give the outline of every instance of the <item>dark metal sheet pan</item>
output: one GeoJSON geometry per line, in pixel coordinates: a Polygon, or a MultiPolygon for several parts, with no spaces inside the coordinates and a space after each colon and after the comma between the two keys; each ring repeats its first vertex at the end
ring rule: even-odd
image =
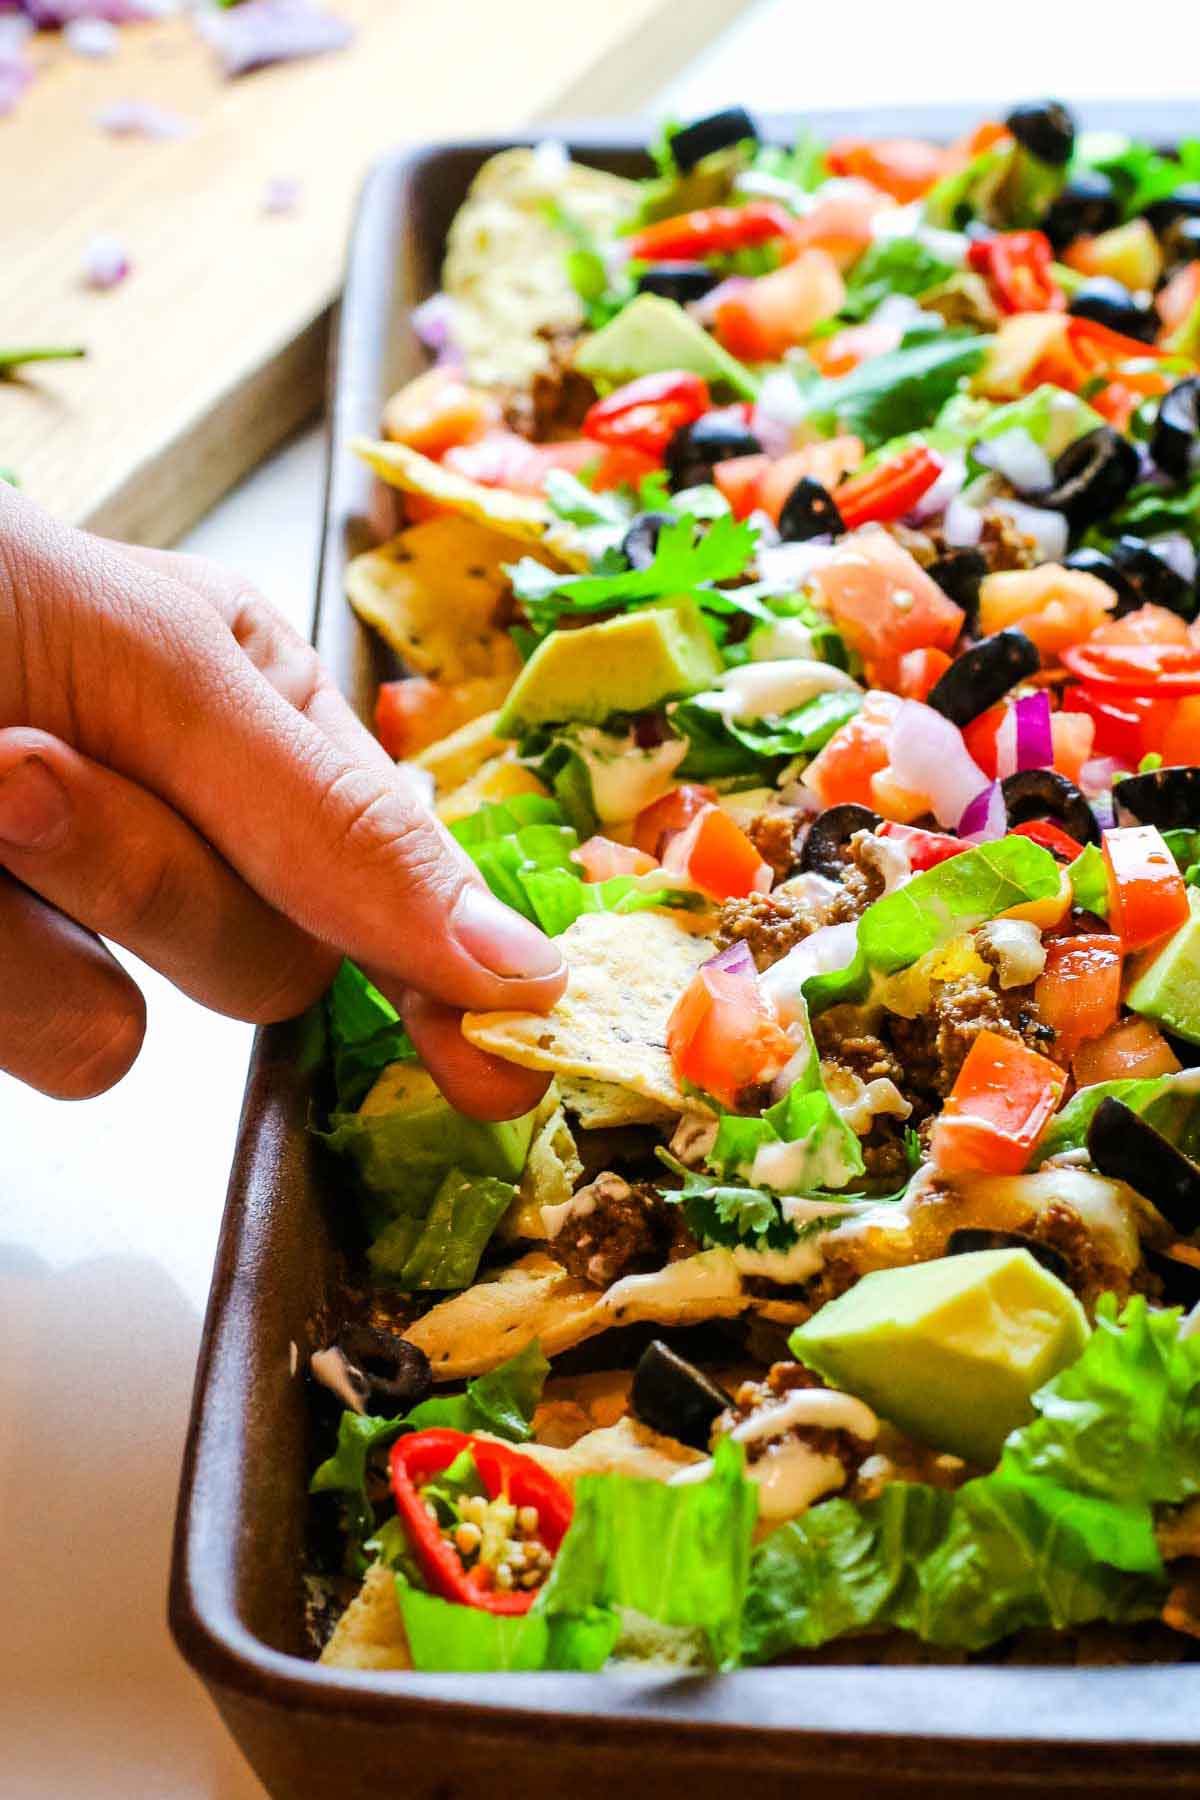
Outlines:
{"type": "MultiPolygon", "coordinates": [[[[437,1800],[566,1795],[581,1800],[614,1792],[722,1800],[732,1783],[752,1783],[761,1800],[794,1796],[798,1780],[826,1797],[907,1795],[946,1800],[974,1789],[1041,1795],[1200,1793],[1200,1665],[1097,1668],[808,1666],[743,1672],[715,1679],[359,1674],[320,1668],[303,1657],[301,1586],[308,1458],[304,1360],[316,1341],[338,1265],[320,1158],[305,1130],[310,1084],[297,1025],[261,1031],[254,1052],[201,1352],[179,1507],[170,1603],[173,1634],[275,1800],[378,1800],[382,1794],[437,1800]]],[[[383,400],[422,360],[406,315],[435,285],[446,228],[476,169],[502,144],[489,141],[399,153],[377,165],[366,185],[355,226],[330,383],[329,474],[314,638],[342,688],[367,717],[377,680],[391,672],[388,655],[357,622],[341,593],[345,560],[379,536],[381,496],[345,446],[355,432],[375,433],[383,400]]],[[[818,132],[912,132],[949,138],[983,109],[958,106],[812,117],[818,132]]],[[[1169,142],[1200,129],[1200,106],[1113,104],[1085,108],[1085,122],[1169,142]]],[[[577,152],[607,168],[639,173],[643,133],[628,125],[578,128],[566,134],[577,152]]],[[[773,121],[773,134],[786,141],[788,121],[773,121]]]]}

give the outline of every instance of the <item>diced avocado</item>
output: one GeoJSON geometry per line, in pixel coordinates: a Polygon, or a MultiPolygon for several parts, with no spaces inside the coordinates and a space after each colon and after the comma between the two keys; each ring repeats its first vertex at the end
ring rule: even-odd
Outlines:
{"type": "Polygon", "coordinates": [[[1200,1044],[1200,891],[1189,889],[1190,919],[1174,933],[1163,949],[1151,955],[1137,974],[1126,995],[1126,1003],[1131,1010],[1164,1025],[1171,1032],[1189,1042],[1200,1044]]]}
{"type": "Polygon", "coordinates": [[[496,723],[497,733],[516,738],[537,725],[570,721],[599,724],[614,714],[649,710],[667,700],[704,690],[712,685],[724,666],[695,603],[683,598],[577,629],[553,631],[541,642],[517,678],[496,723]]]}
{"type": "Polygon", "coordinates": [[[385,1068],[361,1104],[355,1122],[356,1129],[347,1143],[368,1189],[401,1203],[396,1210],[418,1210],[431,1196],[449,1167],[513,1182],[519,1180],[532,1136],[536,1109],[517,1119],[492,1123],[474,1120],[456,1111],[441,1094],[429,1073],[418,1064],[403,1061],[385,1068]]]}
{"type": "Polygon", "coordinates": [[[854,1288],[825,1306],[791,1336],[791,1348],[801,1361],[860,1398],[918,1440],[988,1467],[996,1462],[1007,1434],[1031,1418],[1031,1395],[1081,1353],[1089,1328],[1081,1305],[1067,1287],[1021,1248],[977,1252],[865,1275],[854,1288]]]}
{"type": "Polygon", "coordinates": [[[585,340],[574,355],[574,365],[599,386],[615,387],[638,376],[680,369],[701,376],[711,384],[723,384],[745,399],[754,399],[759,385],[749,371],[728,353],[678,303],[660,295],[644,294],[637,296],[605,326],[585,340]]]}

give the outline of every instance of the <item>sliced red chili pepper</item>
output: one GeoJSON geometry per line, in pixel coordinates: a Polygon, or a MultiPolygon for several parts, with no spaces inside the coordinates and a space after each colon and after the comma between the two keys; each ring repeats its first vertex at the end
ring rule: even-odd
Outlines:
{"type": "Polygon", "coordinates": [[[713,207],[677,215],[645,227],[627,240],[631,257],[641,260],[692,260],[721,255],[793,235],[796,218],[777,202],[764,200],[737,207],[713,207]]]}
{"type": "Polygon", "coordinates": [[[1067,297],[1053,275],[1053,251],[1045,234],[1039,231],[1026,230],[1002,233],[970,242],[967,254],[968,267],[987,278],[996,301],[1005,313],[1060,311],[1065,309],[1067,297]]]}
{"type": "Polygon", "coordinates": [[[1062,860],[1072,863],[1079,855],[1084,847],[1062,829],[1049,821],[1035,819],[1011,828],[1010,835],[1020,835],[1045,848],[1062,860]]]}
{"type": "Polygon", "coordinates": [[[697,419],[711,408],[708,388],[703,379],[694,373],[676,370],[645,375],[622,386],[592,405],[583,419],[583,435],[607,445],[629,447],[651,456],[661,456],[676,431],[697,419]]]}
{"type": "Polygon", "coordinates": [[[1171,644],[1113,644],[1088,642],[1059,651],[1060,660],[1076,678],[1092,687],[1117,693],[1151,697],[1200,693],[1200,648],[1171,644]]]}
{"type": "Polygon", "coordinates": [[[939,477],[943,466],[940,458],[924,446],[917,445],[866,472],[852,476],[838,485],[834,496],[845,525],[851,529],[868,522],[889,522],[899,519],[911,510],[939,477]]]}
{"type": "Polygon", "coordinates": [[[556,1553],[571,1521],[574,1504],[568,1490],[533,1459],[496,1442],[437,1427],[398,1439],[390,1454],[391,1484],[397,1512],[422,1573],[433,1591],[447,1600],[500,1614],[520,1614],[529,1610],[535,1597],[532,1590],[500,1591],[484,1588],[471,1579],[458,1552],[435,1518],[430,1516],[421,1489],[450,1466],[466,1450],[470,1451],[489,1501],[502,1494],[517,1507],[531,1506],[537,1511],[539,1539],[552,1554],[556,1553]]]}

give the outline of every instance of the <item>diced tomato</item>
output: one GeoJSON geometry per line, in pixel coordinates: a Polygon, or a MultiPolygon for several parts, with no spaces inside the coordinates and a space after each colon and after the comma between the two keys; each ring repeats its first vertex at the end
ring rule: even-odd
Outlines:
{"type": "Polygon", "coordinates": [[[1034,997],[1041,1019],[1056,1032],[1055,1048],[1064,1062],[1069,1062],[1082,1041],[1099,1037],[1115,1023],[1119,1012],[1122,963],[1121,944],[1117,937],[1106,934],[1089,934],[1052,940],[1046,944],[1046,964],[1034,987],[1034,997]]]}
{"type": "Polygon", "coordinates": [[[844,435],[798,448],[769,463],[759,483],[756,504],[777,524],[783,506],[797,484],[803,478],[815,479],[831,493],[846,474],[861,462],[864,452],[862,440],[854,435],[844,435]]]}
{"type": "Polygon", "coordinates": [[[922,197],[946,171],[947,153],[944,148],[922,139],[910,138],[872,139],[848,137],[834,141],[827,151],[826,160],[831,171],[837,175],[861,177],[903,205],[922,197]]]}
{"type": "Polygon", "coordinates": [[[1172,644],[1105,644],[1087,641],[1062,650],[1060,659],[1070,672],[1089,688],[1101,691],[1105,698],[1113,697],[1123,706],[1128,696],[1180,696],[1200,693],[1200,646],[1172,644]]]}
{"type": "Polygon", "coordinates": [[[377,694],[374,718],[375,732],[387,753],[398,759],[411,757],[498,703],[490,683],[478,679],[449,684],[434,682],[421,675],[382,683],[377,694]]]}
{"type": "Polygon", "coordinates": [[[1135,767],[1149,746],[1143,734],[1146,721],[1142,708],[1148,709],[1153,703],[1124,695],[1110,697],[1082,685],[1063,689],[1063,704],[1074,713],[1083,713],[1092,719],[1094,728],[1094,754],[1114,758],[1130,767],[1135,767]]]}
{"type": "Polygon", "coordinates": [[[482,485],[503,488],[513,492],[541,496],[549,470],[560,469],[578,476],[586,472],[593,487],[600,492],[625,483],[636,487],[643,477],[659,467],[659,460],[629,446],[602,446],[587,437],[538,446],[512,432],[491,432],[473,444],[449,449],[443,459],[445,466],[482,485]]]}
{"type": "Polygon", "coordinates": [[[714,325],[715,334],[722,346],[734,356],[753,362],[778,361],[789,349],[803,343],[815,325],[837,313],[845,298],[844,284],[835,262],[824,250],[814,248],[802,251],[794,260],[767,274],[753,279],[729,294],[717,307],[714,325]]]}
{"type": "Polygon", "coordinates": [[[1174,274],[1157,295],[1155,305],[1163,324],[1163,337],[1169,336],[1186,324],[1200,299],[1200,259],[1187,263],[1174,274]]]}
{"type": "Polygon", "coordinates": [[[1172,766],[1200,765],[1200,696],[1181,699],[1171,709],[1161,740],[1161,753],[1166,764],[1172,766]]]}
{"type": "Polygon", "coordinates": [[[980,634],[987,635],[1014,624],[1030,637],[1044,656],[1054,656],[1083,641],[1106,620],[1117,600],[1113,590],[1095,576],[1048,562],[1034,568],[998,572],[987,575],[979,586],[980,634]]]}
{"type": "Polygon", "coordinates": [[[923,701],[952,662],[952,658],[943,650],[932,648],[907,651],[899,660],[897,691],[905,697],[923,701]]]}
{"type": "Polygon", "coordinates": [[[834,378],[847,373],[872,357],[890,352],[899,346],[903,334],[900,325],[879,321],[844,328],[825,338],[812,341],[808,346],[808,355],[824,377],[834,378]]]}
{"type": "Polygon", "coordinates": [[[697,419],[711,407],[707,384],[696,374],[678,370],[650,374],[627,383],[593,404],[583,419],[584,436],[607,445],[631,448],[658,459],[678,429],[697,419]]]}
{"type": "Polygon", "coordinates": [[[871,781],[873,776],[888,765],[892,731],[902,702],[897,696],[879,689],[868,693],[860,710],[833,735],[804,771],[803,782],[818,798],[824,807],[849,802],[872,805],[871,781]]]}
{"type": "Polygon", "coordinates": [[[734,516],[739,519],[746,519],[759,506],[759,494],[764,477],[772,463],[765,453],[718,461],[713,468],[713,483],[728,503],[734,516]]]}
{"type": "Polygon", "coordinates": [[[976,238],[968,245],[967,264],[970,269],[987,277],[994,298],[1004,313],[1013,314],[1029,312],[1040,313],[1065,310],[1067,298],[1053,275],[1053,250],[1044,233],[1031,230],[998,233],[988,238],[976,238]]]}
{"type": "Polygon", "coordinates": [[[1089,641],[1094,644],[1166,644],[1187,645],[1191,642],[1186,622],[1177,614],[1164,607],[1146,604],[1118,618],[1107,620],[1097,628],[1089,641]]]}
{"type": "Polygon", "coordinates": [[[943,466],[941,459],[923,445],[916,445],[867,471],[853,476],[839,485],[834,496],[846,527],[851,530],[868,522],[893,522],[908,513],[937,481],[943,466]]]}
{"type": "Polygon", "coordinates": [[[1151,1020],[1132,1015],[1111,1026],[1102,1036],[1083,1043],[1072,1060],[1072,1074],[1078,1086],[1124,1079],[1144,1079],[1178,1071],[1180,1064],[1160,1030],[1151,1020]]]}
{"type": "Polygon", "coordinates": [[[677,1076],[716,1098],[722,1105],[736,1109],[745,1091],[774,1079],[790,1059],[794,1046],[753,978],[708,966],[701,968],[674,1007],[667,1026],[667,1049],[677,1076]]]}
{"type": "Polygon", "coordinates": [[[964,742],[969,754],[984,774],[993,779],[997,777],[998,755],[996,745],[997,733],[1006,716],[1007,705],[1002,702],[988,709],[962,729],[964,742]]]}
{"type": "Polygon", "coordinates": [[[1036,1143],[1056,1107],[1065,1083],[1064,1071],[1020,1042],[986,1029],[975,1038],[931,1135],[931,1156],[937,1167],[947,1173],[1018,1174],[1025,1168],[1036,1143]]]}
{"type": "Polygon", "coordinates": [[[1078,784],[1083,766],[1092,757],[1095,734],[1095,722],[1089,714],[1062,709],[1051,716],[1052,755],[1053,767],[1071,781],[1078,784]]]}
{"type": "Polygon", "coordinates": [[[970,850],[972,846],[961,839],[885,819],[878,828],[877,835],[897,842],[907,855],[913,873],[920,873],[946,860],[970,850]]]}
{"type": "Polygon", "coordinates": [[[827,609],[849,644],[862,655],[872,685],[894,688],[900,657],[910,650],[929,648],[951,651],[963,625],[964,614],[905,550],[884,530],[864,529],[842,540],[830,561],[813,571],[812,581],[827,609]]]}
{"type": "Polygon", "coordinates": [[[602,835],[593,835],[571,853],[571,860],[580,865],[586,882],[597,882],[621,875],[638,875],[650,872],[658,866],[655,857],[638,849],[620,844],[602,835]]]}
{"type": "Polygon", "coordinates": [[[1049,850],[1061,861],[1073,862],[1083,849],[1082,845],[1059,827],[1047,820],[1033,820],[1011,828],[1010,835],[1021,835],[1049,850]]]}
{"type": "Polygon", "coordinates": [[[631,258],[653,262],[665,260],[699,260],[790,237],[798,221],[780,203],[768,200],[753,200],[740,207],[711,207],[673,216],[646,226],[626,240],[631,258]]]}
{"type": "Polygon", "coordinates": [[[785,257],[797,255],[805,248],[819,248],[827,252],[842,272],[849,269],[873,242],[872,220],[888,203],[887,198],[869,183],[848,178],[838,189],[817,199],[809,212],[795,221],[790,237],[780,248],[785,257]]]}
{"type": "Polygon", "coordinates": [[[434,459],[440,459],[448,449],[477,441],[500,423],[501,409],[495,395],[466,383],[458,372],[450,368],[436,367],[415,378],[390,397],[383,411],[383,435],[434,459]]]}
{"type": "Polygon", "coordinates": [[[664,869],[673,874],[685,876],[710,898],[722,900],[768,891],[772,880],[772,871],[734,820],[718,806],[712,805],[700,810],[687,827],[668,842],[662,858],[664,869]]]}
{"type": "Polygon", "coordinates": [[[660,861],[670,836],[682,830],[704,809],[716,804],[718,797],[716,789],[701,784],[685,783],[679,785],[645,808],[637,815],[633,825],[633,840],[637,849],[660,861]]]}
{"type": "Polygon", "coordinates": [[[1190,916],[1185,882],[1159,831],[1150,825],[1112,829],[1103,833],[1102,845],[1107,867],[1110,907],[1109,916],[1126,952],[1142,949],[1177,929],[1190,916]]]}

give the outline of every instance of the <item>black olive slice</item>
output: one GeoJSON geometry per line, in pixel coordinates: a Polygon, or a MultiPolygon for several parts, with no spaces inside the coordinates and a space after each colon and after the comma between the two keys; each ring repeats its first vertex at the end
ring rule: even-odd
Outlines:
{"type": "Polygon", "coordinates": [[[845,850],[852,836],[860,830],[874,831],[881,823],[880,817],[870,809],[857,803],[841,803],[821,812],[808,829],[799,854],[800,872],[811,872],[836,880],[843,874],[846,860],[845,850]]]}
{"type": "Polygon", "coordinates": [[[1092,1117],[1087,1134],[1087,1150],[1094,1168],[1103,1176],[1122,1181],[1151,1202],[1174,1229],[1188,1235],[1200,1225],[1200,1169],[1133,1110],[1111,1095],[1102,1100],[1092,1117]]]}
{"type": "Polygon", "coordinates": [[[1036,672],[1041,666],[1040,654],[1031,640],[1017,628],[1006,628],[981,640],[952,663],[927,694],[926,703],[961,728],[999,701],[1019,682],[1036,672]]]}
{"type": "Polygon", "coordinates": [[[664,459],[672,490],[676,491],[712,481],[713,466],[720,461],[762,453],[762,443],[750,429],[733,415],[711,412],[678,430],[668,444],[664,459]]]}
{"type": "Polygon", "coordinates": [[[1163,1301],[1169,1305],[1190,1308],[1200,1301],[1200,1266],[1143,1243],[1141,1250],[1143,1263],[1161,1281],[1163,1301]]]}
{"type": "Polygon", "coordinates": [[[1060,250],[1080,236],[1097,234],[1120,223],[1120,206],[1111,180],[1100,171],[1083,169],[1072,176],[1051,203],[1040,224],[1055,250],[1060,250]]]}
{"type": "Polygon", "coordinates": [[[1153,309],[1136,301],[1128,288],[1121,282],[1109,277],[1097,277],[1083,283],[1070,298],[1067,310],[1071,315],[1092,320],[1108,328],[1143,342],[1153,342],[1157,334],[1159,322],[1153,309]]]}
{"type": "Polygon", "coordinates": [[[1151,604],[1162,607],[1186,619],[1194,618],[1197,608],[1197,594],[1195,588],[1150,544],[1137,536],[1123,535],[1113,543],[1110,558],[1136,592],[1138,605],[1151,604]]]}
{"type": "Polygon", "coordinates": [[[778,526],[783,541],[801,542],[826,534],[837,536],[845,532],[845,525],[836,503],[829,491],[818,481],[810,477],[802,477],[788,495],[781,509],[778,526]]]}
{"type": "Polygon", "coordinates": [[[351,1381],[356,1388],[361,1380],[366,1411],[386,1417],[408,1410],[425,1398],[434,1382],[428,1358],[419,1347],[397,1334],[365,1325],[348,1325],[339,1335],[333,1348],[341,1353],[349,1367],[351,1381]]]}
{"type": "Polygon", "coordinates": [[[653,563],[659,537],[663,529],[677,521],[670,513],[650,511],[637,515],[630,524],[621,542],[620,550],[633,569],[646,569],[653,563]]]}
{"type": "Polygon", "coordinates": [[[1176,481],[1185,481],[1190,474],[1194,459],[1200,451],[1200,377],[1190,376],[1177,383],[1162,399],[1150,441],[1150,453],[1158,468],[1176,481]]]}
{"type": "Polygon", "coordinates": [[[747,111],[739,105],[708,115],[680,128],[670,137],[670,152],[676,166],[682,173],[691,170],[700,160],[716,151],[727,148],[747,140],[758,142],[757,127],[747,111]]]}
{"type": "Polygon", "coordinates": [[[1101,834],[1095,817],[1082,792],[1064,776],[1052,769],[1022,770],[1004,779],[1001,786],[1009,829],[1035,820],[1048,819],[1057,823],[1080,844],[1099,843],[1101,834]]]}
{"type": "Polygon", "coordinates": [[[1021,145],[1041,161],[1054,166],[1063,166],[1070,160],[1074,146],[1075,128],[1072,115],[1062,103],[1053,99],[1020,104],[1010,112],[1005,122],[1008,129],[1021,145]]]}
{"type": "Polygon", "coordinates": [[[1200,829],[1200,767],[1185,765],[1163,767],[1124,778],[1116,783],[1113,793],[1118,812],[1128,814],[1140,824],[1154,826],[1161,830],[1180,828],[1200,829]]]}
{"type": "Polygon", "coordinates": [[[1145,208],[1144,216],[1157,234],[1162,235],[1183,218],[1200,218],[1200,182],[1183,183],[1170,194],[1145,208]]]}
{"type": "Polygon", "coordinates": [[[983,1228],[959,1228],[950,1234],[946,1244],[946,1253],[951,1256],[1004,1248],[1022,1248],[1051,1273],[1064,1282],[1069,1282],[1070,1269],[1066,1258],[1051,1246],[1018,1232],[983,1228]]]}
{"type": "Polygon", "coordinates": [[[988,560],[979,550],[972,548],[957,548],[946,552],[929,565],[926,572],[951,599],[963,609],[968,627],[975,627],[978,622],[979,594],[980,584],[989,571],[988,560]]]}
{"type": "Polygon", "coordinates": [[[1136,589],[1110,557],[1093,548],[1082,547],[1071,552],[1064,560],[1064,566],[1092,575],[1106,583],[1117,595],[1118,602],[1114,616],[1120,616],[1138,607],[1141,603],[1136,589]]]}
{"type": "Polygon", "coordinates": [[[1107,424],[1082,436],[1064,450],[1054,463],[1054,486],[1037,498],[1039,506],[1064,513],[1073,528],[1081,529],[1105,517],[1124,499],[1139,473],[1139,455],[1133,443],[1107,424]]]}
{"type": "Polygon", "coordinates": [[[686,261],[666,261],[646,266],[637,276],[635,285],[638,292],[652,293],[673,300],[682,305],[701,298],[720,282],[721,276],[706,264],[686,261]]]}
{"type": "Polygon", "coordinates": [[[722,1387],[660,1340],[653,1340],[636,1364],[631,1391],[631,1408],[636,1417],[652,1429],[700,1451],[708,1451],[713,1423],[732,1403],[732,1398],[722,1387]]]}

